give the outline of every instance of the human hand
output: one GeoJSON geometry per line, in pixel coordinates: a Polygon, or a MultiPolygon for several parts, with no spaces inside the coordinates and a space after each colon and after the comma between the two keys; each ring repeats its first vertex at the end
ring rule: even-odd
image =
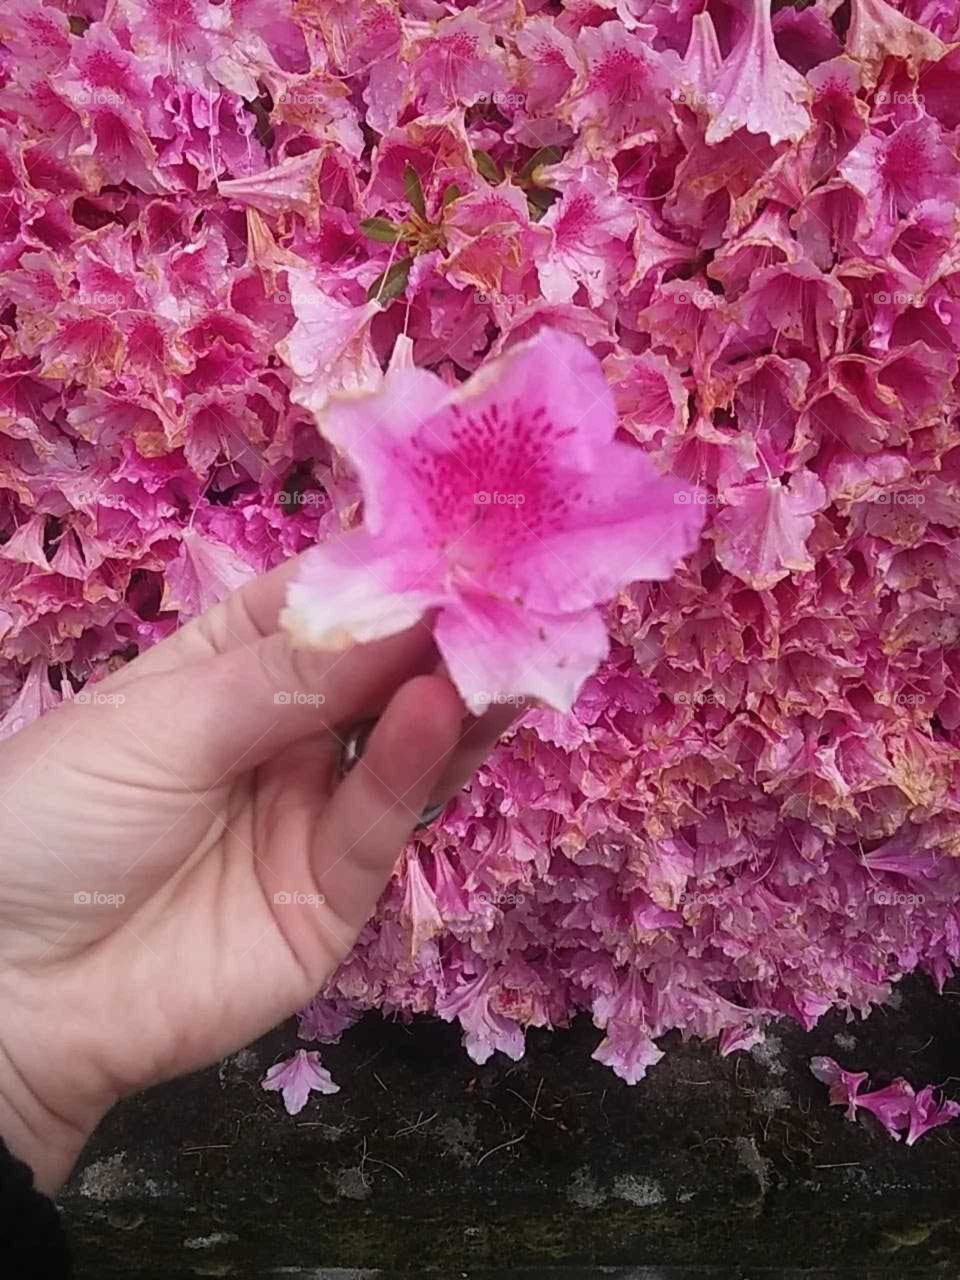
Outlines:
{"type": "Polygon", "coordinates": [[[295,651],[277,625],[293,561],[239,591],[173,636],[0,745],[0,1133],[50,1194],[63,1183],[92,1129],[119,1096],[205,1065],[249,1042],[308,1001],[346,955],[373,908],[422,809],[460,787],[516,714],[500,709],[474,721],[443,674],[427,626],[337,655],[295,651]],[[340,782],[338,768],[343,737],[353,724],[379,716],[359,765],[340,782]]]}

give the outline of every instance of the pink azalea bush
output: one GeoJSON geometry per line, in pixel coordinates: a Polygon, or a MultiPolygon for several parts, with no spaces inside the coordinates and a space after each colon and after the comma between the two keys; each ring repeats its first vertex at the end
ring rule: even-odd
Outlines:
{"type": "MultiPolygon", "coordinates": [[[[777,1015],[811,1026],[832,1006],[864,1015],[917,967],[942,985],[959,959],[960,437],[956,427],[960,310],[959,11],[952,0],[824,0],[771,14],[769,0],[222,0],[5,0],[0,25],[0,733],[7,734],[166,634],[250,575],[361,522],[361,492],[347,455],[318,433],[347,395],[382,395],[387,365],[447,391],[544,330],[587,347],[603,370],[632,466],[669,476],[705,519],[703,536],[672,579],[626,584],[605,608],[607,660],[578,690],[571,711],[532,710],[437,824],[414,842],[351,958],[300,1019],[305,1039],[332,1040],[366,1008],[457,1020],[471,1056],[521,1055],[527,1026],[560,1026],[584,1010],[604,1034],[595,1056],[632,1082],[658,1061],[666,1031],[718,1039],[724,1053],[753,1042],[777,1015]]],[[[294,1104],[325,1079],[309,1056],[285,1069],[294,1104]]]]}

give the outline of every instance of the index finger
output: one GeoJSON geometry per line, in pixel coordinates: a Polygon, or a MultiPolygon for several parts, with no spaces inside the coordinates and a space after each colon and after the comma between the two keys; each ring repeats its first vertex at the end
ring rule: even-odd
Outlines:
{"type": "MultiPolygon", "coordinates": [[[[242,647],[251,647],[278,630],[280,613],[285,604],[287,588],[297,572],[300,560],[298,554],[268,572],[252,579],[231,593],[211,609],[188,622],[175,633],[146,650],[135,659],[137,675],[155,675],[179,668],[191,661],[227,653],[242,647]]],[[[110,687],[117,687],[127,681],[130,668],[124,667],[109,678],[110,687]]]]}

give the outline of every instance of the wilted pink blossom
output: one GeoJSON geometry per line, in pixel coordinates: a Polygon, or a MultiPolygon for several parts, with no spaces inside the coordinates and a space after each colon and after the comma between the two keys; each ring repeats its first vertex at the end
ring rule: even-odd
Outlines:
{"type": "Polygon", "coordinates": [[[947,1123],[960,1116],[960,1102],[947,1100],[937,1103],[934,1099],[934,1092],[932,1086],[926,1086],[913,1100],[909,1115],[909,1127],[906,1139],[906,1145],[911,1146],[926,1132],[933,1128],[947,1123]]]}
{"type": "Polygon", "coordinates": [[[262,1082],[263,1089],[281,1092],[286,1110],[291,1115],[297,1115],[306,1106],[311,1090],[326,1094],[339,1092],[339,1086],[335,1084],[326,1069],[321,1066],[319,1053],[298,1049],[290,1059],[272,1066],[267,1072],[262,1082]]]}
{"type": "Polygon", "coordinates": [[[798,143],[810,129],[810,118],[805,103],[812,96],[806,80],[779,56],[775,45],[771,21],[771,0],[747,0],[747,23],[735,46],[713,79],[707,82],[712,121],[705,135],[707,144],[716,145],[742,128],[753,134],[765,133],[774,144],[788,140],[798,143]]]}
{"type": "Polygon", "coordinates": [[[935,1100],[933,1086],[925,1086],[919,1093],[902,1077],[897,1078],[884,1088],[868,1092],[860,1092],[868,1078],[867,1073],[852,1073],[844,1070],[830,1057],[811,1058],[811,1070],[816,1078],[830,1087],[830,1103],[836,1105],[846,1105],[847,1119],[855,1120],[857,1108],[863,1108],[875,1115],[891,1137],[898,1141],[905,1136],[907,1145],[911,1146],[926,1132],[960,1116],[960,1102],[945,1100],[939,1103],[935,1100]]]}
{"type": "Polygon", "coordinates": [[[826,494],[821,483],[811,472],[795,472],[788,487],[774,479],[727,489],[725,509],[718,514],[713,526],[717,558],[723,566],[757,590],[767,589],[788,575],[791,570],[808,571],[815,566],[806,544],[814,525],[813,515],[826,505],[826,494]]]}

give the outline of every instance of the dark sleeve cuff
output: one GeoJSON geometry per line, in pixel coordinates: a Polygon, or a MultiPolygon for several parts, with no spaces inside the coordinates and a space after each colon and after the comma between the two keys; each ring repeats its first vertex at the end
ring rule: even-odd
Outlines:
{"type": "Polygon", "coordinates": [[[14,1157],[0,1138],[0,1276],[18,1280],[68,1280],[73,1273],[68,1253],[65,1234],[58,1209],[51,1199],[34,1188],[34,1174],[28,1166],[14,1157]]]}

